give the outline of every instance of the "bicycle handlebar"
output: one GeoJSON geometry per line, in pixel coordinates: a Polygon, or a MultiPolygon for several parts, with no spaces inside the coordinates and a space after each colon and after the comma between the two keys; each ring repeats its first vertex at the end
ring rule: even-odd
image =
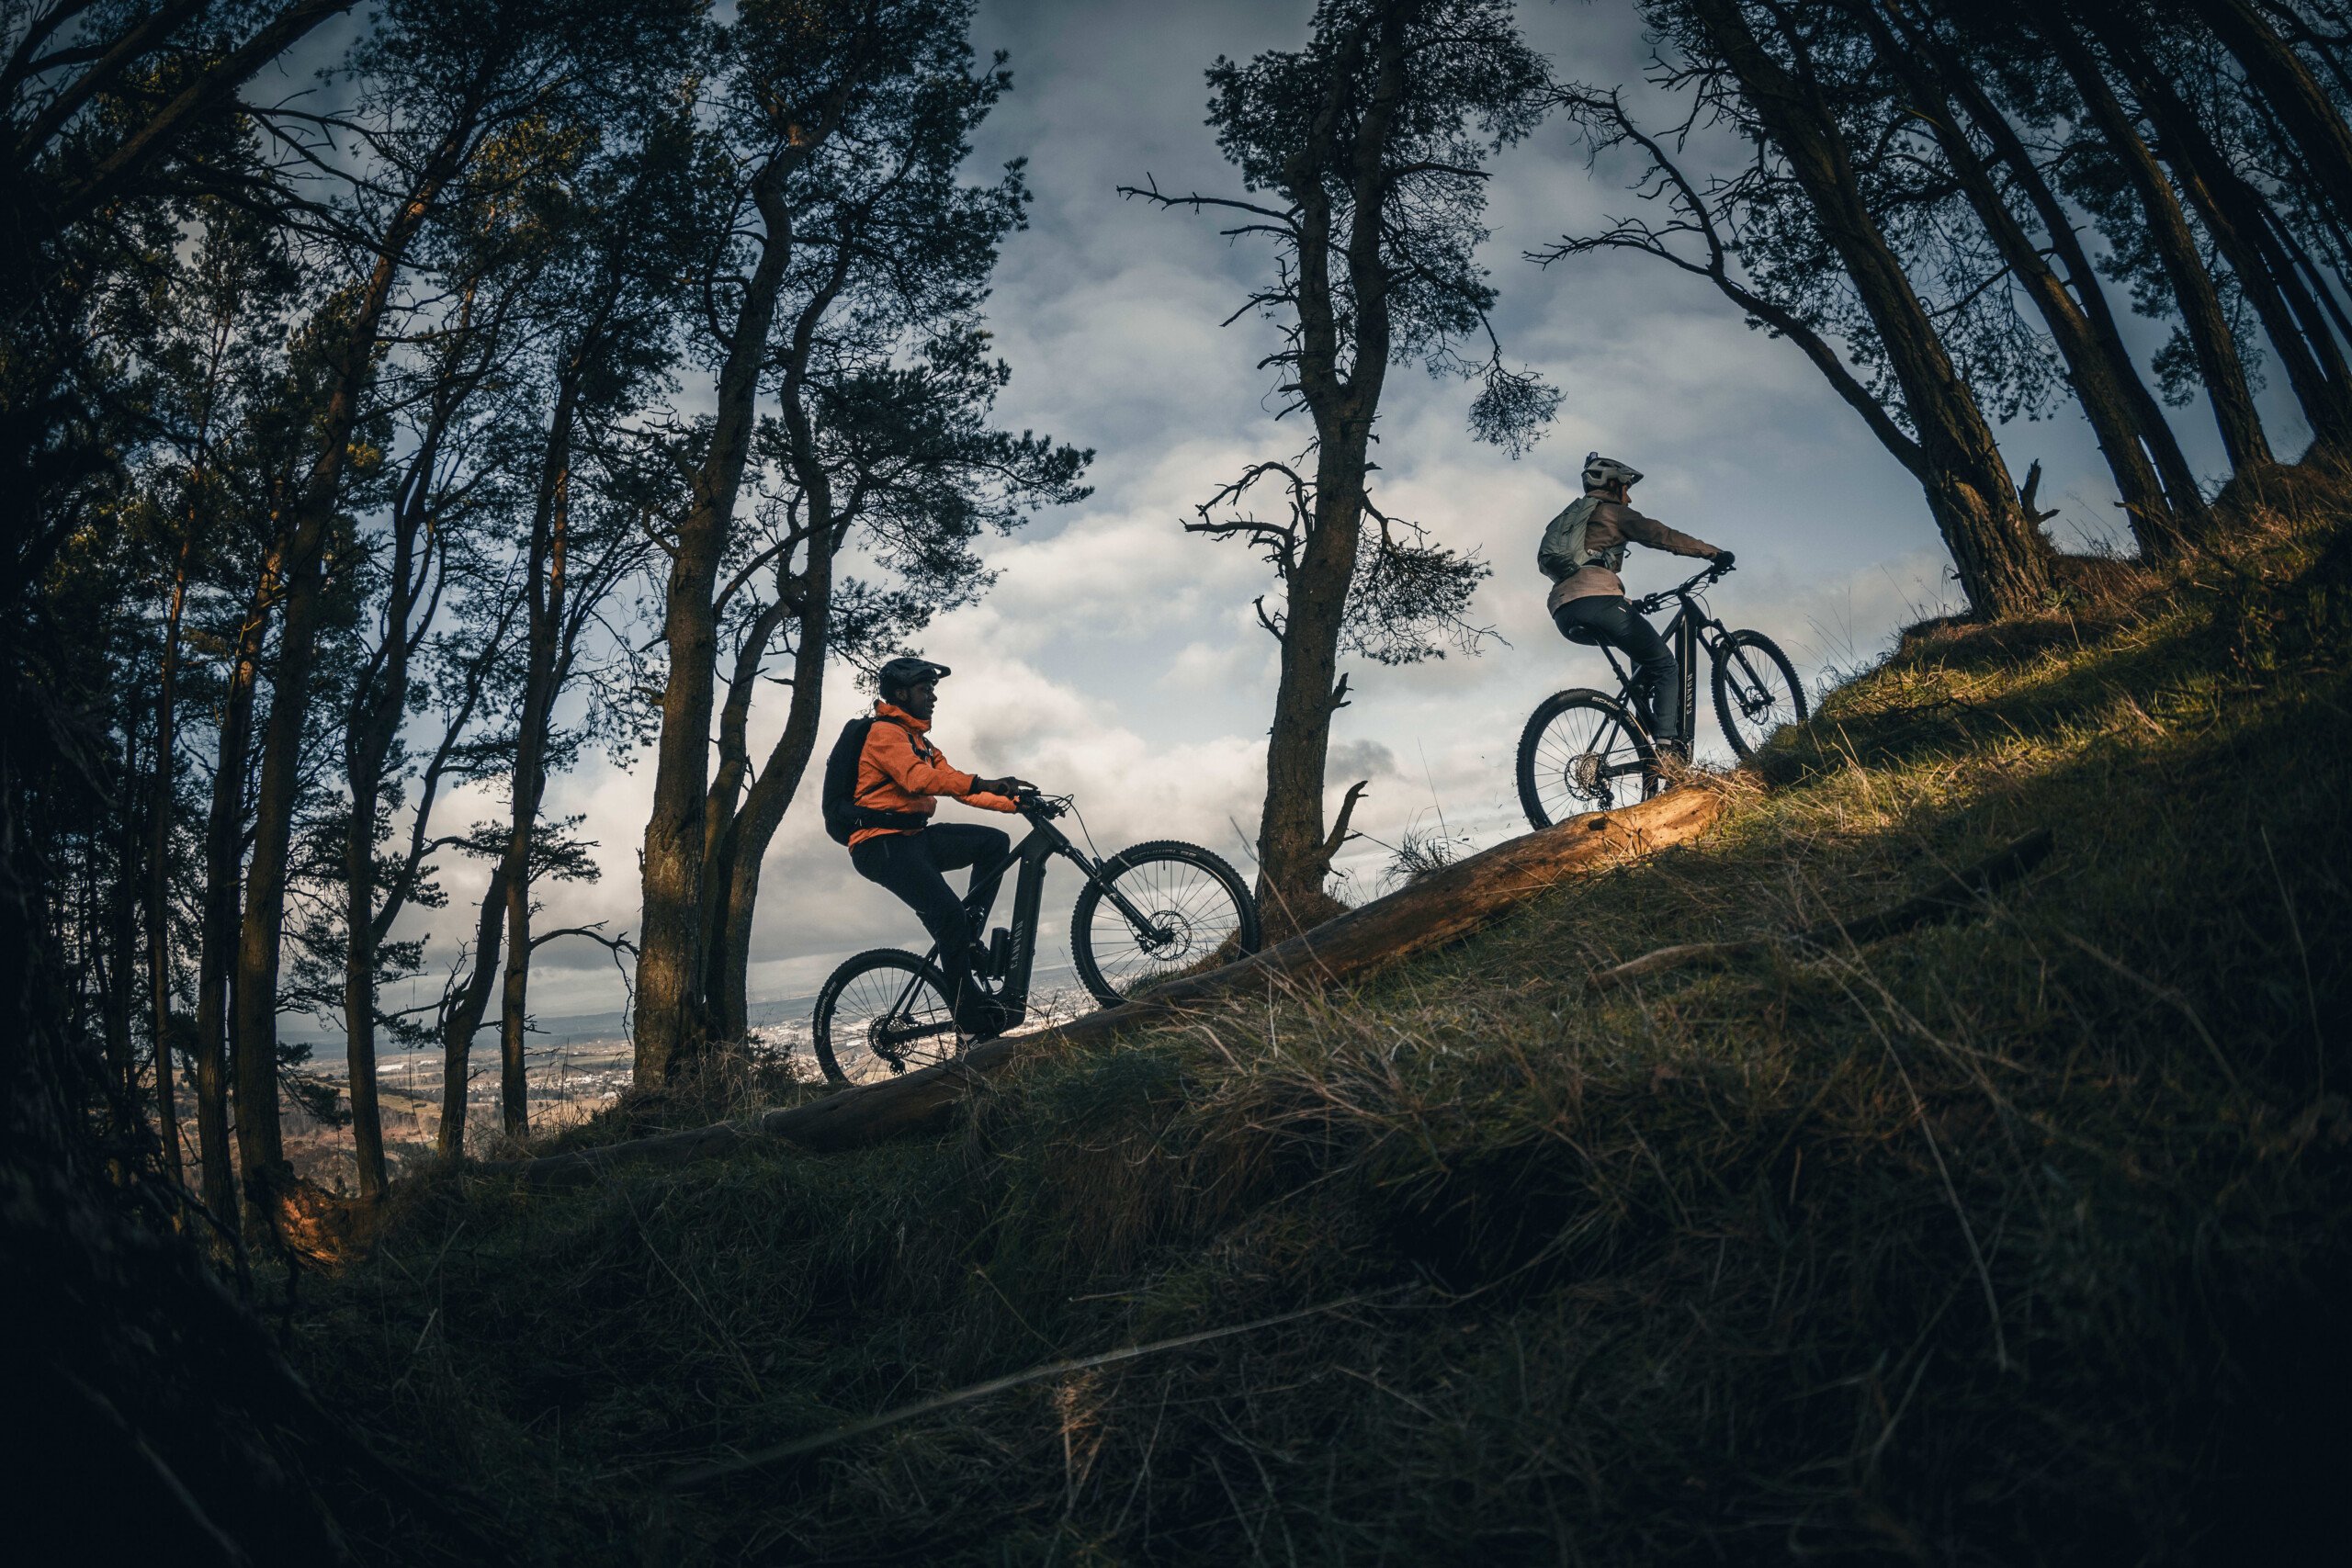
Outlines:
{"type": "Polygon", "coordinates": [[[1025,815],[1033,813],[1049,820],[1067,815],[1072,806],[1072,797],[1066,795],[1052,795],[1037,789],[1021,791],[1015,797],[1020,809],[1025,815]]]}
{"type": "Polygon", "coordinates": [[[1670,600],[1683,596],[1702,583],[1720,579],[1725,569],[1712,561],[1708,566],[1683,582],[1674,587],[1659,591],[1633,603],[1632,608],[1642,614],[1654,613],[1670,600]]]}

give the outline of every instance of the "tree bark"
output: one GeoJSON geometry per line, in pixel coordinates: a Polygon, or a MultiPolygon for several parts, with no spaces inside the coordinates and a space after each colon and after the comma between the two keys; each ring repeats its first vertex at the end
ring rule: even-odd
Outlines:
{"type": "Polygon", "coordinates": [[[1762,49],[1736,0],[1687,0],[1687,9],[1740,84],[1747,104],[1790,166],[1872,321],[1919,435],[1928,500],[1951,552],[1973,613],[1994,618],[2030,610],[2048,601],[2054,551],[2023,511],[1989,424],[1952,363],[1931,320],[1860,189],[1837,121],[1813,90],[1762,49]]]}
{"type": "Polygon", "coordinates": [[[252,728],[260,660],[268,617],[278,592],[278,548],[274,546],[261,570],[239,631],[223,697],[205,841],[204,898],[199,942],[197,1031],[198,1130],[205,1202],[220,1224],[238,1225],[235,1172],[230,1147],[231,1055],[227,1048],[232,1010],[246,787],[252,759],[252,728]]]}
{"type": "Polygon", "coordinates": [[[717,624],[712,600],[755,423],[758,384],[791,251],[792,234],[786,186],[789,165],[779,154],[757,176],[752,192],[765,229],[760,259],[748,281],[720,374],[710,446],[693,478],[691,503],[680,525],[667,587],[663,627],[668,657],[651,808],[644,841],[634,1056],[634,1081],[647,1088],[662,1084],[704,1043],[710,1027],[703,995],[703,871],[710,738],[716,686],[717,624]]]}
{"type": "Polygon", "coordinates": [[[171,837],[175,806],[175,695],[181,631],[193,537],[192,531],[179,550],[166,619],[156,699],[156,741],[150,809],[146,899],[146,928],[150,1026],[153,1048],[157,1119],[164,1170],[175,1184],[183,1179],[172,1047],[171,982],[169,919],[171,837]]]}
{"type": "Polygon", "coordinates": [[[139,987],[135,979],[138,918],[134,908],[135,869],[141,858],[135,806],[136,784],[142,776],[136,758],[136,728],[125,735],[120,764],[119,807],[111,828],[117,867],[103,894],[104,959],[93,967],[100,988],[103,1033],[114,1101],[113,1113],[120,1132],[129,1133],[141,1122],[132,1040],[132,1021],[139,987]]]}
{"type": "Polygon", "coordinates": [[[436,1152],[445,1158],[463,1155],[472,1042],[481,1026],[492,987],[498,978],[500,942],[506,901],[505,867],[503,862],[493,871],[479,909],[473,971],[440,1019],[444,1057],[442,1111],[436,1137],[436,1152]]]}
{"type": "Polygon", "coordinates": [[[1324,886],[1342,833],[1326,834],[1323,800],[1331,716],[1345,701],[1337,654],[1360,544],[1368,446],[1384,385],[1392,337],[1382,217],[1390,180],[1385,159],[1406,83],[1406,6],[1389,4],[1378,11],[1371,46],[1375,83],[1355,130],[1355,164],[1345,171],[1351,200],[1343,258],[1353,296],[1353,352],[1344,372],[1339,361],[1343,331],[1330,265],[1335,216],[1325,182],[1342,132],[1347,96],[1367,43],[1359,30],[1336,53],[1324,101],[1306,141],[1284,170],[1284,186],[1302,214],[1296,295],[1300,331],[1297,386],[1317,427],[1317,447],[1311,529],[1285,581],[1278,684],[1267,752],[1267,786],[1259,834],[1259,900],[1270,931],[1293,932],[1317,922],[1331,906],[1324,886]]]}
{"type": "MultiPolygon", "coordinates": [[[[808,558],[798,574],[789,572],[795,540],[784,541],[776,604],[752,629],[729,697],[734,777],[728,784],[724,816],[713,819],[706,861],[705,994],[722,1039],[748,1039],[748,955],[764,853],[796,791],[815,745],[820,716],[823,668],[829,653],[834,552],[845,528],[806,400],[807,378],[819,326],[848,281],[854,247],[853,233],[842,233],[828,276],[798,311],[786,354],[779,397],[788,460],[803,501],[808,558]],[[735,799],[748,758],[743,728],[762,652],[778,617],[788,612],[796,620],[795,671],[786,724],[738,811],[735,799]]],[[[722,756],[731,738],[722,735],[722,756]]]]}
{"type": "Polygon", "coordinates": [[[784,727],[719,845],[713,867],[723,895],[708,952],[713,974],[710,990],[723,1039],[748,1039],[748,964],[763,858],[805,773],[820,735],[823,669],[829,654],[832,571],[830,530],[820,529],[811,536],[811,559],[797,588],[800,601],[791,700],[784,727]]]}
{"type": "MultiPolygon", "coordinates": [[[[711,1027],[717,1039],[736,1042],[746,1037],[747,1008],[730,990],[728,976],[735,860],[744,842],[741,811],[752,804],[746,794],[746,779],[752,779],[751,793],[759,795],[771,769],[752,778],[748,741],[749,715],[763,667],[765,649],[792,607],[792,592],[780,570],[777,599],[752,616],[741,635],[719,717],[717,769],[707,800],[702,897],[702,950],[706,970],[703,986],[711,1027]]],[[[787,565],[797,536],[781,545],[781,558],[787,565]]],[[[801,705],[801,693],[796,685],[789,712],[797,714],[801,705]]]]}
{"type": "Polygon", "coordinates": [[[378,1091],[376,1059],[376,961],[380,949],[375,829],[388,761],[406,715],[411,658],[422,629],[413,635],[410,625],[431,560],[419,558],[425,528],[431,478],[438,459],[439,421],[423,441],[393,510],[393,551],[384,617],[383,639],[355,694],[344,752],[351,810],[344,844],[345,949],[343,1003],[345,1027],[347,1078],[359,1196],[367,1201],[382,1198],[388,1185],[378,1091]]]}
{"type": "Polygon", "coordinates": [[[519,1137],[528,1129],[527,1077],[526,1053],[532,886],[530,855],[546,781],[546,758],[559,684],[559,644],[566,615],[569,587],[571,457],[580,390],[577,355],[562,381],[552,414],[535,504],[530,550],[526,683],[511,791],[511,819],[501,874],[504,885],[507,935],[501,1017],[501,1102],[503,1131],[519,1137]]]}
{"type": "Polygon", "coordinates": [[[2149,238],[2170,284],[2230,465],[2239,472],[2275,462],[2223,304],[2173,186],[2079,36],[2061,20],[2047,20],[2038,27],[2075,84],[2094,124],[2119,161],[2142,205],[2149,238]]]}

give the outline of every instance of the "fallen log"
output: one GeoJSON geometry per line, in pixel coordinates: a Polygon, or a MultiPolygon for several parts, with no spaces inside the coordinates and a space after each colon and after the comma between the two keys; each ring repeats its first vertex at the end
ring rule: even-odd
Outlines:
{"type": "Polygon", "coordinates": [[[1848,943],[1861,945],[1934,921],[1977,911],[1990,893],[2024,876],[2050,852],[2053,836],[2042,828],[2012,842],[1980,863],[1949,875],[1930,889],[1895,905],[1850,920],[1827,920],[1799,931],[1721,942],[1679,944],[1661,948],[1587,976],[1586,990],[1595,993],[1674,969],[1704,964],[1723,964],[1778,948],[1825,950],[1848,943]]]}
{"type": "Polygon", "coordinates": [[[532,1187],[577,1186],[622,1159],[684,1164],[756,1134],[821,1152],[857,1146],[933,1125],[992,1074],[1018,1056],[1050,1043],[1093,1043],[1125,1030],[1182,1016],[1278,985],[1289,989],[1322,989],[1459,940],[1572,876],[1592,873],[1696,837],[1713,823],[1723,808],[1723,795],[1706,787],[1688,787],[1623,810],[1578,817],[1481,852],[1250,957],[1204,974],[1176,979],[1117,1008],[1099,1010],[1046,1031],[986,1041],[955,1060],[883,1081],[848,1088],[808,1103],[772,1110],[755,1118],[535,1159],[482,1162],[484,1173],[518,1175],[532,1187]]]}
{"type": "Polygon", "coordinates": [[[1049,1041],[1089,1044],[1120,1032],[1176,1017],[1281,982],[1290,988],[1323,988],[1461,939],[1563,881],[1698,836],[1722,811],[1721,795],[1694,786],[1623,810],[1577,818],[1482,852],[1239,962],[1162,985],[1120,1007],[1096,1010],[1050,1031],[984,1042],[960,1058],[887,1081],[856,1087],[805,1105],[771,1111],[762,1120],[763,1132],[815,1149],[848,1148],[929,1124],[1012,1057],[1049,1041]]]}

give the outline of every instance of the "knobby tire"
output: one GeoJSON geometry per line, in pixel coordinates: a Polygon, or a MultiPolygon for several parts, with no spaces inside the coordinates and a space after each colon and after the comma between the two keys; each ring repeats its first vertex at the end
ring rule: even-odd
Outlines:
{"type": "Polygon", "coordinates": [[[820,991],[812,1019],[812,1054],[827,1080],[844,1085],[894,1075],[887,1059],[869,1048],[873,1019],[866,1007],[889,1007],[910,978],[920,974],[923,981],[908,1003],[908,1012],[922,1024],[946,1023],[945,1032],[910,1042],[902,1052],[902,1071],[952,1059],[962,1052],[962,1035],[954,1026],[947,1004],[945,977],[936,966],[905,950],[879,949],[858,953],[835,969],[820,991]],[[840,1016],[845,1000],[857,1016],[840,1016]]]}
{"type": "Polygon", "coordinates": [[[1736,755],[1745,761],[1783,724],[1804,722],[1810,712],[1803,684],[1792,661],[1767,636],[1749,629],[1728,633],[1718,646],[1712,674],[1713,700],[1719,724],[1736,755]],[[1729,686],[1736,669],[1741,680],[1769,686],[1777,675],[1781,689],[1772,694],[1777,709],[1784,701],[1793,715],[1759,719],[1749,717],[1736,706],[1729,686]],[[1751,740],[1742,726],[1758,731],[1751,740]],[[1759,670],[1758,656],[1765,664],[1759,670]]]}
{"type": "Polygon", "coordinates": [[[1517,751],[1517,780],[1521,804],[1532,827],[1540,829],[1576,815],[1636,804],[1657,792],[1658,777],[1655,750],[1646,735],[1620,701],[1595,689],[1580,688],[1557,692],[1539,705],[1524,726],[1517,751]],[[1578,783],[1579,761],[1591,761],[1600,768],[1635,767],[1635,771],[1578,783]],[[1564,718],[1557,736],[1548,734],[1564,718]]]}
{"type": "Polygon", "coordinates": [[[1102,1006],[1116,1006],[1139,990],[1165,979],[1230,963],[1258,951],[1261,924],[1250,888],[1230,864],[1209,850],[1182,841],[1159,840],[1135,845],[1109,858],[1079,895],[1072,915],[1070,951],[1080,981],[1102,1006]],[[1123,913],[1105,898],[1105,885],[1113,883],[1148,917],[1165,912],[1181,930],[1164,952],[1154,953],[1131,933],[1141,964],[1122,962],[1128,955],[1097,953],[1095,923],[1098,912],[1107,909],[1116,931],[1132,931],[1123,913]],[[1200,874],[1191,887],[1170,886],[1156,873],[1176,866],[1200,874]],[[1155,894],[1172,904],[1164,912],[1154,904],[1155,894]]]}

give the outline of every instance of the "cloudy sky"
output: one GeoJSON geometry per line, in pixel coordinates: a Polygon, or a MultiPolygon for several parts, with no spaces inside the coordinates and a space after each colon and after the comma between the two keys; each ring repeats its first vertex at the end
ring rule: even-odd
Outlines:
{"type": "MultiPolygon", "coordinates": [[[[987,547],[1002,581],[985,603],[936,622],[921,651],[955,668],[943,691],[935,735],[958,765],[1018,773],[1074,795],[1102,850],[1154,836],[1193,839],[1250,868],[1277,655],[1250,609],[1268,573],[1246,550],[1186,536],[1182,520],[1250,460],[1295,455],[1302,431],[1270,416],[1266,324],[1217,325],[1272,265],[1263,244],[1228,244],[1213,219],[1121,201],[1114,187],[1151,176],[1162,188],[1238,193],[1203,121],[1210,62],[1301,42],[1310,6],[1188,0],[982,0],[974,44],[1009,51],[1016,88],[985,130],[974,174],[1025,155],[1037,199],[1031,227],[1006,245],[989,319],[1013,375],[1000,418],[1096,450],[1092,496],[987,547]]],[[[1606,681],[1598,653],[1564,644],[1544,616],[1532,547],[1592,447],[1626,459],[1651,476],[1635,497],[1645,511],[1738,553],[1741,567],[1711,599],[1727,623],[1765,628],[1814,680],[1883,652],[1899,626],[1951,604],[1943,553],[1914,485],[1792,348],[1753,332],[1706,286],[1638,257],[1594,258],[1540,272],[1521,253],[1633,207],[1622,169],[1590,172],[1564,126],[1551,126],[1495,159],[1486,262],[1502,296],[1496,321],[1509,351],[1566,392],[1556,426],[1518,462],[1466,434],[1467,388],[1406,367],[1392,373],[1381,415],[1379,503],[1493,563],[1474,615],[1500,634],[1481,654],[1397,671],[1351,660],[1354,703],[1337,716],[1329,776],[1333,796],[1358,777],[1373,781],[1342,868],[1369,891],[1402,833],[1439,826],[1483,846],[1521,829],[1510,770],[1523,716],[1550,689],[1606,681]]],[[[865,946],[922,942],[911,915],[854,875],[818,823],[813,776],[771,848],[755,942],[752,1000],[810,993],[839,957],[865,946]]],[[[650,757],[628,769],[596,759],[551,786],[549,812],[583,814],[605,873],[596,886],[550,889],[547,920],[633,929],[650,757]]],[[[1522,26],[1564,78],[1638,85],[1647,52],[1628,0],[1529,2],[1522,26]]],[[[2061,545],[2115,537],[2113,494],[2078,414],[2004,433],[2015,470],[2040,457],[2061,545]]],[[[533,997],[543,1018],[618,1007],[622,985],[603,952],[576,942],[542,951],[533,997]]],[[[2193,409],[2178,422],[2193,459],[2210,472],[2222,466],[2210,422],[2193,409]]],[[[1637,556],[1626,575],[1637,593],[1674,580],[1668,558],[1637,556]]],[[[843,673],[826,691],[829,731],[865,703],[843,673]]],[[[439,917],[441,951],[468,917],[462,897],[439,917]]],[[[756,757],[781,721],[781,691],[754,736],[756,757]]],[[[2274,414],[2278,445],[2294,450],[2300,430],[2274,414]]],[[[1074,877],[1062,867],[1051,904],[1065,910],[1074,877]]],[[[1048,964],[1063,953],[1067,928],[1044,944],[1048,964]]]]}

